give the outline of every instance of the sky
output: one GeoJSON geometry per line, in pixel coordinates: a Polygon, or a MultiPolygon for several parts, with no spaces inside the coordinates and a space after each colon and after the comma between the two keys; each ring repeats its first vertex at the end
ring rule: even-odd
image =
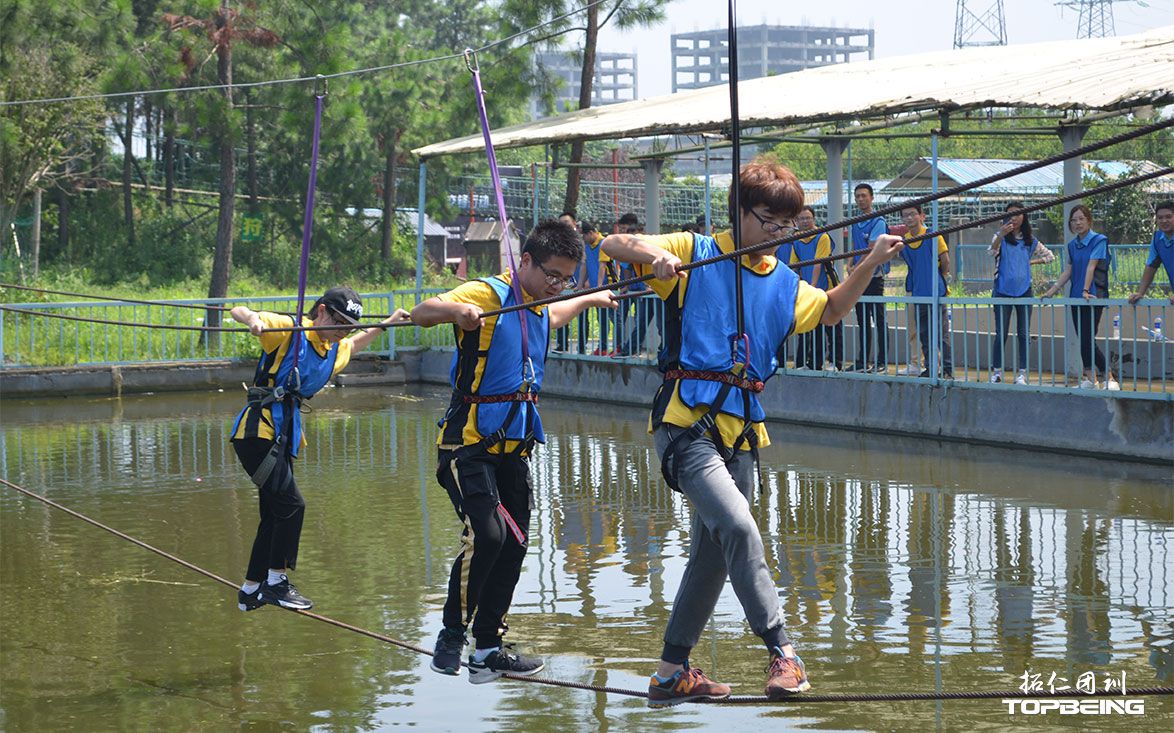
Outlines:
{"type": "MultiPolygon", "coordinates": [[[[956,0],[824,0],[818,3],[799,3],[776,0],[742,0],[737,3],[739,25],[808,25],[875,28],[877,59],[919,52],[946,50],[953,46],[956,0]]],[[[675,0],[666,6],[666,21],[649,28],[623,32],[608,26],[600,32],[600,50],[638,53],[638,91],[641,98],[671,93],[670,34],[727,27],[727,3],[720,0],[675,0]]],[[[1005,0],[1004,6],[1009,44],[1019,44],[1077,38],[1078,11],[1055,6],[1055,0],[1005,0]]],[[[1114,6],[1116,35],[1129,35],[1165,25],[1174,25],[1174,0],[1145,0],[1147,8],[1135,0],[1117,2],[1114,6]]],[[[995,0],[968,0],[968,6],[977,12],[990,8],[995,0]]]]}

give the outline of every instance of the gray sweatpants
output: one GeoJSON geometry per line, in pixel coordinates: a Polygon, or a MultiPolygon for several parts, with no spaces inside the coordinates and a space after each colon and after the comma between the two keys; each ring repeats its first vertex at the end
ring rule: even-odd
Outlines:
{"type": "MultiPolygon", "coordinates": [[[[689,557],[664,638],[663,661],[682,665],[698,641],[713,611],[728,576],[754,633],[762,638],[768,649],[788,645],[778,593],[765,560],[764,545],[757,525],[750,511],[750,497],[757,483],[753,458],[749,451],[740,451],[727,467],[709,436],[704,436],[677,450],[679,485],[694,509],[689,557]]],[[[653,441],[663,463],[668,443],[685,429],[665,424],[656,429],[653,441]]]]}

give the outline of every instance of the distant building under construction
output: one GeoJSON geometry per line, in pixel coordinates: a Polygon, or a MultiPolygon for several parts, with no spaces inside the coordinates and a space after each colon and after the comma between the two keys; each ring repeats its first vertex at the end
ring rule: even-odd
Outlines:
{"type": "MultiPolygon", "coordinates": [[[[873,29],[802,26],[758,25],[738,28],[739,79],[751,79],[816,67],[874,58],[875,34],[873,29]]],[[[671,39],[673,93],[728,82],[727,29],[672,34],[671,39]]]]}

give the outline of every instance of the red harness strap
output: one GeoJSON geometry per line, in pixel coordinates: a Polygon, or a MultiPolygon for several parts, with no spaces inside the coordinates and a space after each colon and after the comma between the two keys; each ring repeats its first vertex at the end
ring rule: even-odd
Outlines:
{"type": "Polygon", "coordinates": [[[495,395],[462,395],[461,398],[465,404],[488,404],[509,403],[516,402],[537,404],[538,400],[538,392],[515,392],[515,393],[495,395]]]}
{"type": "Polygon", "coordinates": [[[665,380],[690,379],[723,383],[754,393],[761,393],[765,386],[763,381],[746,379],[727,372],[673,369],[665,372],[665,380]]]}

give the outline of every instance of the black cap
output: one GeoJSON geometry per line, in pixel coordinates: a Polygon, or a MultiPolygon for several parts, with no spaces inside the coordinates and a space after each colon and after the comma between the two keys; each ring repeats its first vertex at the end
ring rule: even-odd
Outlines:
{"type": "Polygon", "coordinates": [[[363,310],[361,298],[351,287],[340,286],[328,289],[319,301],[327,307],[332,313],[350,324],[357,325],[362,316],[363,310]]]}

